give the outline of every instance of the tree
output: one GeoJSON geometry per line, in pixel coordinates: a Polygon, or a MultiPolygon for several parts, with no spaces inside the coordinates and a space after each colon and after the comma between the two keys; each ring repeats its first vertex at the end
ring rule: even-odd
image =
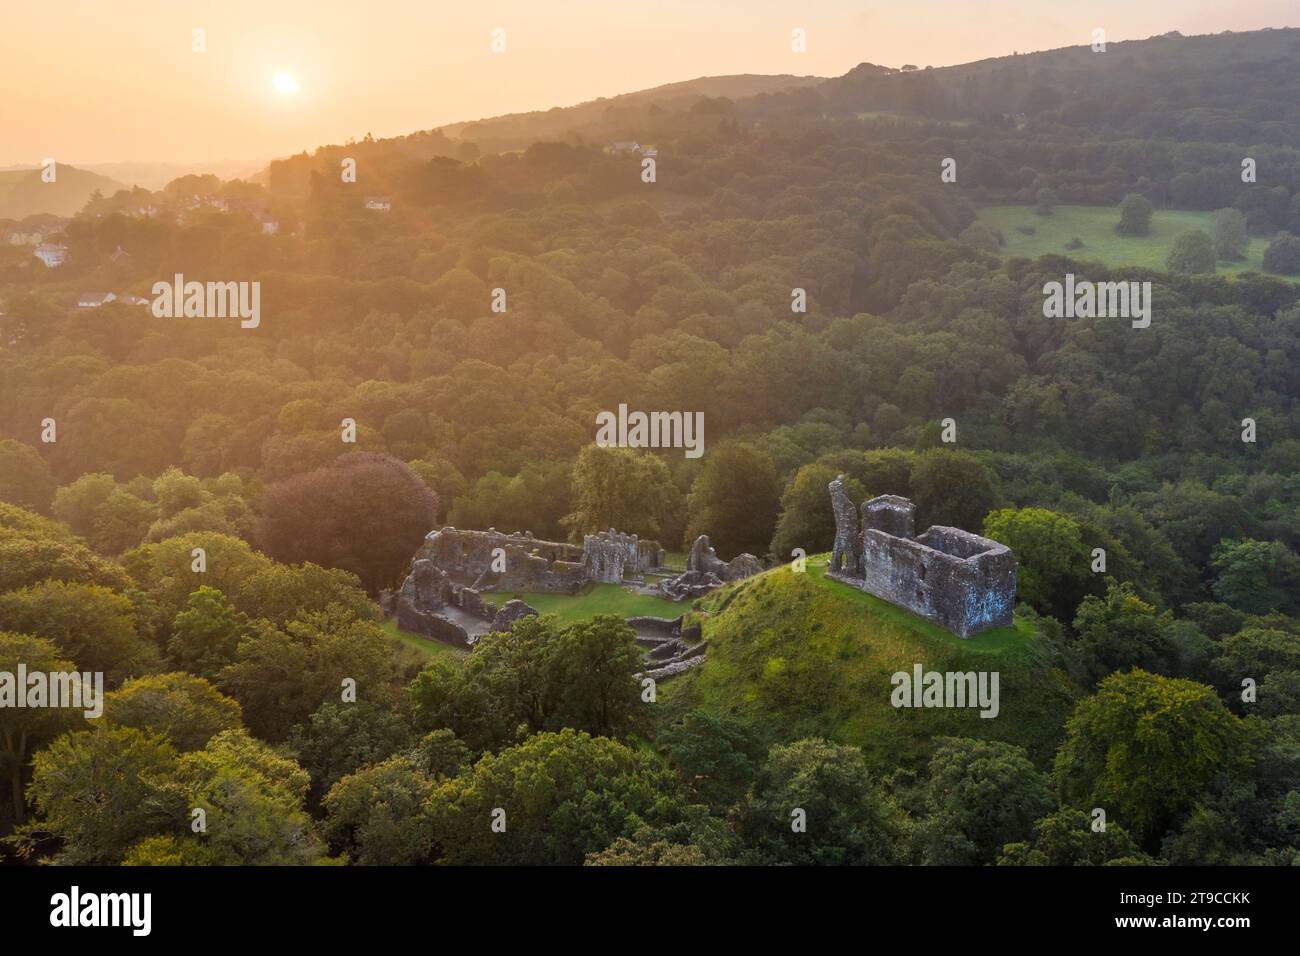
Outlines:
{"type": "Polygon", "coordinates": [[[49,580],[86,584],[96,584],[119,590],[127,588],[129,579],[120,567],[96,554],[60,524],[13,505],[0,503],[0,592],[10,591],[49,580]]]}
{"type": "Polygon", "coordinates": [[[1221,653],[1214,664],[1223,677],[1223,684],[1226,690],[1240,692],[1243,678],[1249,677],[1260,683],[1273,673],[1300,670],[1300,642],[1295,634],[1273,628],[1250,626],[1222,640],[1221,653]]]}
{"type": "Polygon", "coordinates": [[[1176,237],[1166,259],[1166,268],[1171,272],[1190,274],[1199,273],[1213,273],[1215,269],[1216,254],[1214,240],[1203,230],[1196,229],[1183,232],[1176,237]]]}
{"type": "Polygon", "coordinates": [[[1063,621],[1071,620],[1079,603],[1087,592],[1095,587],[1099,579],[1091,570],[1091,553],[1084,543],[1080,526],[1074,519],[1044,508],[998,509],[985,517],[983,535],[1010,547],[1018,563],[1017,582],[1017,597],[1041,612],[1063,621]]]}
{"type": "Polygon", "coordinates": [[[772,461],[766,454],[747,444],[732,442],[723,445],[710,454],[692,486],[688,501],[687,546],[703,533],[709,535],[712,544],[720,556],[734,556],[743,552],[763,556],[771,539],[778,513],[781,489],[772,461]]]}
{"type": "Polygon", "coordinates": [[[54,514],[99,551],[116,555],[141,542],[150,524],[157,518],[157,506],[117,483],[110,474],[96,473],[83,475],[75,481],[59,489],[54,496],[52,508],[54,514]]]}
{"type": "Polygon", "coordinates": [[[917,508],[916,529],[918,533],[932,525],[950,526],[969,530],[980,528],[987,513],[1000,503],[1001,493],[996,476],[989,468],[969,453],[947,449],[930,449],[918,455],[911,476],[911,487],[917,508]]]}
{"type": "Polygon", "coordinates": [[[413,865],[429,861],[430,849],[429,822],[422,809],[439,783],[407,756],[397,755],[344,776],[332,786],[322,802],[326,815],[323,832],[332,850],[348,854],[352,862],[361,865],[413,865]]]}
{"type": "Polygon", "coordinates": [[[1283,275],[1293,275],[1300,274],[1300,237],[1287,233],[1283,233],[1273,240],[1266,249],[1263,258],[1263,267],[1266,272],[1283,275]]]}
{"type": "Polygon", "coordinates": [[[653,539],[661,532],[675,497],[675,490],[666,464],[657,456],[625,449],[587,445],[580,451],[572,473],[573,512],[562,521],[574,536],[611,528],[653,539]]]}
{"type": "MultiPolygon", "coordinates": [[[[26,806],[23,794],[23,779],[27,769],[29,756],[62,732],[80,723],[84,712],[62,707],[15,707],[11,701],[0,707],[0,773],[9,781],[12,804],[12,823],[21,825],[26,815],[26,806]]],[[[69,673],[75,669],[72,663],[63,657],[53,642],[39,637],[9,632],[0,632],[0,673],[17,675],[20,663],[24,665],[29,673],[69,673]]],[[[26,694],[27,687],[14,687],[15,693],[26,694]]]]}
{"type": "Polygon", "coordinates": [[[378,763],[411,745],[412,729],[403,717],[386,707],[364,701],[349,703],[326,701],[312,714],[306,724],[295,727],[287,744],[311,776],[314,792],[321,796],[343,777],[365,766],[378,763]]]}
{"type": "Polygon", "coordinates": [[[1119,205],[1120,219],[1115,231],[1124,236],[1143,236],[1148,234],[1150,230],[1150,225],[1154,210],[1150,201],[1140,194],[1127,194],[1119,205]]]}
{"type": "Polygon", "coordinates": [[[127,677],[149,673],[157,667],[159,655],[155,646],[138,635],[133,605],[128,598],[107,588],[93,585],[47,581],[0,595],[0,627],[48,638],[82,671],[103,672],[107,683],[113,687],[127,677]]]}
{"type": "Polygon", "coordinates": [[[1300,606],[1300,558],[1281,541],[1225,540],[1215,549],[1211,565],[1215,573],[1213,592],[1218,599],[1249,614],[1261,615],[1277,610],[1293,614],[1300,606]]]}
{"type": "Polygon", "coordinates": [[[803,865],[877,865],[898,862],[904,821],[901,809],[868,770],[860,749],[817,739],[806,739],[772,748],[755,781],[743,818],[742,833],[748,847],[743,862],[803,865]]]}
{"type": "Polygon", "coordinates": [[[220,590],[203,584],[187,598],[185,610],[176,615],[167,648],[170,658],[181,667],[214,681],[223,668],[236,660],[238,642],[247,629],[247,617],[232,607],[220,590]]]}
{"type": "Polygon", "coordinates": [[[1249,243],[1246,216],[1237,209],[1229,207],[1217,210],[1214,215],[1214,242],[1217,259],[1225,261],[1238,261],[1244,259],[1249,243]]]}
{"type": "Polygon", "coordinates": [[[567,728],[559,733],[539,733],[515,746],[481,758],[469,771],[440,785],[425,803],[433,843],[442,864],[577,865],[589,854],[604,849],[620,836],[632,836],[642,823],[669,823],[679,812],[671,773],[652,754],[567,728]]]}
{"type": "Polygon", "coordinates": [[[314,612],[278,627],[262,619],[252,623],[248,634],[239,641],[236,661],[222,669],[216,685],[241,703],[245,724],[260,738],[273,742],[285,741],[294,725],[304,722],[324,701],[341,701],[345,680],[355,681],[357,699],[380,702],[392,699],[395,670],[389,639],[375,622],[359,620],[337,608],[324,612],[314,612]]]}
{"type": "Polygon", "coordinates": [[[400,460],[376,453],[353,453],[340,456],[328,466],[294,476],[265,489],[258,538],[269,555],[282,562],[310,562],[353,572],[371,594],[400,580],[423,539],[436,523],[439,503],[433,491],[400,460]]]}
{"type": "MultiPolygon", "coordinates": [[[[324,851],[304,806],[309,784],[308,774],[298,764],[240,730],[227,730],[212,738],[204,749],[181,755],[174,772],[173,786],[183,794],[187,818],[194,809],[203,809],[207,827],[202,834],[183,838],[206,848],[214,862],[224,865],[306,865],[323,861],[324,851]]],[[[128,857],[128,862],[141,863],[144,859],[128,857]]]]}
{"type": "Polygon", "coordinates": [[[546,655],[548,694],[546,728],[574,727],[599,736],[617,737],[627,733],[643,712],[640,682],[632,676],[644,666],[642,654],[635,641],[635,631],[621,618],[609,615],[599,615],[588,621],[575,623],[563,629],[546,655]]]}
{"type": "Polygon", "coordinates": [[[1093,818],[1080,810],[1062,809],[1043,817],[1034,824],[1032,841],[1007,844],[1003,849],[997,864],[1023,866],[1099,866],[1124,861],[1136,864],[1151,864],[1151,860],[1140,851],[1127,831],[1117,823],[1108,820],[1104,829],[1093,830],[1093,818]]]}
{"type": "Polygon", "coordinates": [[[48,509],[57,484],[46,462],[34,448],[13,438],[0,439],[0,500],[45,513],[48,509]]]}
{"type": "MultiPolygon", "coordinates": [[[[61,841],[54,862],[71,865],[111,865],[119,863],[132,845],[156,833],[181,830],[188,826],[188,810],[182,793],[173,786],[177,755],[167,739],[132,728],[100,723],[93,729],[64,734],[35,756],[28,795],[38,814],[19,834],[46,832],[61,841]]],[[[30,853],[32,844],[20,844],[30,853]]]]}
{"type": "Polygon", "coordinates": [[[417,724],[422,729],[449,728],[475,753],[515,743],[521,734],[569,727],[601,735],[627,733],[641,714],[640,684],[631,676],[644,665],[629,628],[618,618],[603,616],[561,628],[553,617],[529,617],[516,622],[510,632],[484,634],[469,659],[457,664],[435,661],[418,674],[409,689],[417,724]]]}
{"type": "Polygon", "coordinates": [[[1034,821],[1055,807],[1047,778],[1036,769],[1022,748],[999,741],[984,741],[962,738],[942,738],[929,764],[929,778],[924,790],[927,815],[916,836],[924,865],[975,865],[993,863],[1004,845],[1027,835],[1034,821]]]}
{"type": "Polygon", "coordinates": [[[1153,670],[1165,670],[1173,654],[1160,619],[1153,606],[1141,600],[1136,594],[1131,584],[1108,580],[1105,598],[1089,595],[1080,604],[1072,626],[1076,635],[1073,646],[1091,681],[1096,682],[1113,671],[1129,667],[1137,667],[1153,670]]]}
{"type": "Polygon", "coordinates": [[[1152,848],[1189,813],[1199,795],[1218,774],[1239,772],[1249,763],[1251,746],[1244,724],[1228,711],[1211,687],[1184,680],[1165,678],[1136,669],[1111,675],[1100,683],[1095,694],[1079,702],[1066,727],[1066,737],[1056,756],[1053,779],[1061,804],[1090,813],[1095,806],[1106,810],[1108,818],[1128,828],[1144,847],[1152,848]]]}
{"type": "Polygon", "coordinates": [[[751,728],[738,720],[696,709],[688,712],[680,723],[673,724],[659,734],[658,741],[667,751],[669,761],[693,797],[718,810],[726,809],[742,797],[756,773],[763,755],[759,742],[751,728]]]}
{"type": "Polygon", "coordinates": [[[220,732],[241,728],[240,708],[237,702],[223,695],[205,679],[190,674],[174,672],[127,680],[122,687],[106,696],[104,717],[108,722],[163,736],[181,753],[201,749],[220,732]]]}

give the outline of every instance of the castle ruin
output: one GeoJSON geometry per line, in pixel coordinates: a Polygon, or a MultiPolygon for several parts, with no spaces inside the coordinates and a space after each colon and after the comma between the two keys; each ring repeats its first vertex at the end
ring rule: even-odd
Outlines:
{"type": "Polygon", "coordinates": [[[536,592],[575,594],[588,582],[622,583],[624,579],[663,567],[665,552],[658,543],[612,530],[586,535],[582,546],[536,539],[530,532],[506,534],[495,530],[468,531],[447,527],[430,533],[413,559],[410,572],[392,600],[392,610],[402,628],[460,646],[469,646],[486,629],[501,630],[516,618],[536,611],[516,600],[499,609],[482,595],[487,592],[523,593],[536,592]]]}
{"type": "Polygon", "coordinates": [[[861,523],[840,474],[829,486],[836,523],[835,541],[828,575],[904,608],[966,639],[990,628],[1010,626],[1016,590],[1017,564],[1011,551],[996,541],[952,527],[933,526],[917,537],[914,532],[915,505],[906,498],[884,494],[861,504],[861,523]]]}

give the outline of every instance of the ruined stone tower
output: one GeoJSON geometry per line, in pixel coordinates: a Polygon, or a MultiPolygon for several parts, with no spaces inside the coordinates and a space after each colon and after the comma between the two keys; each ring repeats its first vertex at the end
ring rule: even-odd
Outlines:
{"type": "Polygon", "coordinates": [[[996,541],[955,528],[934,525],[919,536],[914,535],[915,504],[903,497],[882,495],[861,504],[861,531],[857,516],[845,492],[842,474],[829,486],[836,518],[836,537],[829,575],[920,615],[965,639],[986,629],[1011,625],[1016,588],[1017,564],[1010,550],[996,541]]]}

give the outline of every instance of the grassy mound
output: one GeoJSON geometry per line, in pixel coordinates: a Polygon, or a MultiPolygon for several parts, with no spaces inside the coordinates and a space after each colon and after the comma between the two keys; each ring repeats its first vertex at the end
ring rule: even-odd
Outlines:
{"type": "Polygon", "coordinates": [[[709,649],[705,664],[662,686],[661,699],[674,711],[695,706],[747,720],[774,741],[820,736],[861,747],[876,767],[913,766],[928,757],[935,736],[952,735],[1001,740],[1024,746],[1039,765],[1051,759],[1076,696],[1065,674],[1052,664],[1049,644],[1028,620],[964,640],[908,612],[825,576],[827,558],[810,558],[806,574],[781,567],[715,593],[701,603],[709,649]],[[1000,707],[997,717],[981,718],[978,708],[894,708],[890,702],[895,671],[910,673],[918,662],[927,671],[998,671],[1000,707]]]}

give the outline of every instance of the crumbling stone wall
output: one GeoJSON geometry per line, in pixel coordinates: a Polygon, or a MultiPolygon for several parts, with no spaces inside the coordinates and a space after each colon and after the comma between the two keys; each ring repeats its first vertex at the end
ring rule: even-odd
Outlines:
{"type": "Polygon", "coordinates": [[[611,529],[609,531],[585,535],[582,549],[590,580],[605,583],[621,583],[627,573],[641,574],[662,567],[666,553],[656,541],[641,541],[636,534],[624,534],[611,529]]]}
{"type": "MultiPolygon", "coordinates": [[[[935,525],[919,536],[914,536],[914,505],[906,499],[886,494],[863,503],[858,550],[860,565],[857,573],[832,568],[829,575],[907,609],[965,638],[987,629],[1011,625],[1016,588],[1017,564],[1011,551],[998,542],[955,528],[935,525]]],[[[837,543],[854,529],[847,516],[852,513],[836,507],[837,543]]],[[[833,500],[837,490],[833,481],[830,487],[833,500]]]]}
{"type": "Polygon", "coordinates": [[[861,549],[857,509],[850,499],[845,486],[845,476],[841,474],[829,484],[836,525],[836,533],[830,566],[831,571],[857,576],[861,569],[861,549]]]}
{"type": "Polygon", "coordinates": [[[670,580],[661,582],[660,589],[671,600],[681,600],[690,597],[698,597],[720,587],[726,583],[743,579],[759,573],[763,567],[755,556],[744,552],[727,563],[718,558],[707,535],[700,535],[695,541],[689,554],[686,572],[670,580]]]}
{"type": "Polygon", "coordinates": [[[534,591],[574,593],[588,580],[584,551],[578,545],[536,539],[530,534],[505,534],[492,529],[485,531],[464,531],[449,527],[430,533],[415,560],[429,560],[457,586],[468,586],[476,590],[534,591]]]}

